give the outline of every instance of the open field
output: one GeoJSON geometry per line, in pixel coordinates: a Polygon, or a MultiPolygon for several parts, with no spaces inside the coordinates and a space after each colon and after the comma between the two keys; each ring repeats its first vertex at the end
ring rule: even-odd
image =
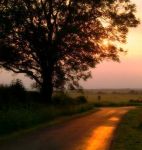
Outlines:
{"type": "Polygon", "coordinates": [[[142,150],[142,108],[137,108],[139,109],[132,110],[127,113],[123,118],[121,122],[121,123],[116,131],[115,137],[112,143],[111,149],[109,150],[142,150]]]}
{"type": "Polygon", "coordinates": [[[100,102],[98,103],[109,102],[117,103],[124,102],[129,102],[131,100],[141,100],[142,102],[142,90],[135,89],[137,90],[129,89],[115,89],[117,90],[113,89],[108,90],[102,89],[103,90],[99,89],[101,90],[84,90],[84,92],[78,91],[68,91],[67,93],[72,96],[75,97],[79,95],[84,95],[90,103],[91,102],[100,102]],[[97,98],[100,96],[100,99],[97,98]]]}

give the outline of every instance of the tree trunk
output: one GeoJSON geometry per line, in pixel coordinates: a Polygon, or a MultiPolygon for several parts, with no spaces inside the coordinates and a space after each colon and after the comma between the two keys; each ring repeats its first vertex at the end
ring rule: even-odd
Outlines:
{"type": "Polygon", "coordinates": [[[52,66],[44,68],[43,67],[42,75],[43,83],[42,81],[41,92],[40,90],[42,100],[44,103],[51,104],[52,102],[53,87],[52,78],[53,74],[53,70],[52,66]]]}
{"type": "Polygon", "coordinates": [[[44,80],[42,85],[41,89],[40,93],[41,91],[41,96],[42,102],[49,104],[51,104],[52,97],[53,89],[51,81],[49,82],[48,80],[48,82],[44,80]]]}

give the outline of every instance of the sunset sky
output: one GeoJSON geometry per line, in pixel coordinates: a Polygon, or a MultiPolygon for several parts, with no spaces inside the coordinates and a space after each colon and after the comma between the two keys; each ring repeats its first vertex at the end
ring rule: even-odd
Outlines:
{"type": "MultiPolygon", "coordinates": [[[[91,89],[102,88],[142,88],[142,23],[136,28],[132,28],[129,33],[128,36],[127,44],[125,46],[126,50],[128,50],[128,51],[127,55],[121,55],[120,59],[121,61],[122,62],[118,63],[110,61],[105,61],[100,64],[96,66],[96,68],[92,70],[92,79],[90,79],[85,82],[81,82],[81,85],[85,88],[91,89]]],[[[24,76],[22,75],[18,76],[14,76],[10,73],[4,71],[0,71],[0,83],[4,83],[6,84],[10,83],[12,79],[15,79],[20,77],[23,81],[26,86],[26,87],[30,87],[31,83],[32,83],[30,79],[22,77],[24,76]]],[[[142,21],[142,0],[133,0],[131,1],[137,5],[137,15],[142,21]]]]}
{"type": "Polygon", "coordinates": [[[132,0],[132,2],[136,4],[137,8],[137,15],[141,21],[141,24],[136,28],[131,28],[129,33],[128,35],[127,44],[125,45],[125,49],[129,51],[128,52],[127,55],[121,55],[120,60],[122,62],[118,63],[110,61],[105,61],[102,63],[96,66],[96,69],[92,70],[92,79],[88,80],[89,81],[82,84],[82,85],[87,88],[142,88],[142,0],[132,0]]]}

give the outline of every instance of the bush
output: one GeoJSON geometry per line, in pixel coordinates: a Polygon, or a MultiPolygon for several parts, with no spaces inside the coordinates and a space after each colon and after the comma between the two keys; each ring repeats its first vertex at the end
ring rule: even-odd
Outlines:
{"type": "Polygon", "coordinates": [[[0,86],[0,102],[1,106],[4,104],[14,103],[25,102],[26,100],[26,93],[27,93],[25,89],[21,80],[14,80],[9,86],[3,85],[0,86]]]}
{"type": "Polygon", "coordinates": [[[76,99],[77,103],[79,104],[83,104],[87,103],[87,100],[85,96],[78,96],[76,99]]]}
{"type": "Polygon", "coordinates": [[[52,100],[53,104],[58,105],[71,105],[69,104],[73,105],[78,104],[83,104],[87,103],[87,101],[86,97],[82,96],[79,96],[75,98],[70,97],[70,96],[65,93],[60,93],[56,94],[55,96],[53,96],[52,100]]]}
{"type": "Polygon", "coordinates": [[[9,88],[11,93],[11,96],[13,97],[12,100],[13,98],[17,101],[21,101],[22,102],[26,100],[26,91],[23,84],[21,80],[18,79],[14,81],[13,80],[9,88]]]}
{"type": "Polygon", "coordinates": [[[53,104],[58,105],[65,105],[74,104],[75,102],[75,100],[68,95],[64,93],[60,93],[56,94],[55,96],[53,96],[52,100],[53,104]]]}

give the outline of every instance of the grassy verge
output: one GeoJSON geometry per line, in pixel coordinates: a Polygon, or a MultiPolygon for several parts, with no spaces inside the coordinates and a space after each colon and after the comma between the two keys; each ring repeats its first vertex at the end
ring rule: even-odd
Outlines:
{"type": "Polygon", "coordinates": [[[46,121],[42,123],[37,124],[31,127],[22,129],[11,133],[10,134],[6,134],[2,136],[0,136],[0,144],[6,143],[13,140],[18,139],[22,137],[27,135],[28,134],[32,134],[41,130],[45,128],[58,125],[62,123],[64,123],[73,119],[87,115],[90,115],[88,114],[93,113],[99,110],[99,109],[92,107],[92,105],[88,107],[90,109],[84,109],[84,111],[81,110],[81,113],[80,111],[72,114],[71,115],[67,114],[68,115],[63,115],[53,118],[50,120],[46,121]]]}
{"type": "Polygon", "coordinates": [[[79,96],[75,98],[73,98],[63,92],[57,92],[52,98],[52,105],[48,105],[44,103],[42,103],[40,97],[40,93],[35,91],[26,91],[21,81],[19,80],[15,80],[17,81],[13,81],[10,85],[4,86],[6,85],[0,85],[0,138],[6,137],[8,135],[25,130],[29,129],[34,128],[42,124],[48,123],[53,121],[60,117],[65,116],[71,116],[75,114],[79,114],[83,112],[85,112],[91,109],[93,109],[94,105],[87,102],[87,99],[83,96],[79,96]]]}
{"type": "Polygon", "coordinates": [[[134,110],[132,110],[125,115],[123,119],[116,132],[116,134],[110,150],[141,150],[142,148],[142,108],[138,108],[134,110]]]}
{"type": "Polygon", "coordinates": [[[63,106],[46,106],[42,104],[39,104],[25,107],[18,107],[0,110],[0,137],[2,138],[6,136],[15,132],[30,128],[32,128],[41,124],[48,123],[62,116],[71,116],[75,114],[79,114],[87,111],[93,109],[94,106],[93,105],[88,103],[88,104],[73,105],[63,106]]]}

